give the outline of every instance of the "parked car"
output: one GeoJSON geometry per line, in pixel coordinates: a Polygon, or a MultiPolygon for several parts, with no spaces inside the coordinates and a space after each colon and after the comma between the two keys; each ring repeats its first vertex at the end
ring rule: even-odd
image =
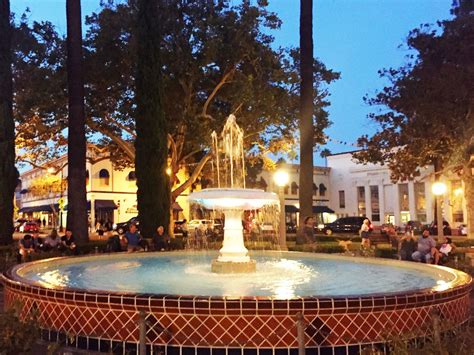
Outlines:
{"type": "MultiPolygon", "coordinates": [[[[443,220],[443,234],[446,236],[450,236],[452,233],[450,225],[446,220],[443,220]]],[[[429,228],[430,234],[432,235],[436,235],[438,234],[437,227],[437,222],[436,220],[432,222],[429,228]]]]}
{"type": "Polygon", "coordinates": [[[412,221],[408,221],[405,226],[405,233],[409,231],[414,231],[412,232],[416,235],[421,235],[425,227],[425,225],[418,221],[414,221],[416,220],[412,221]]]}
{"type": "Polygon", "coordinates": [[[177,235],[182,235],[183,233],[183,231],[182,226],[185,220],[175,220],[174,223],[174,234],[177,235]]]}
{"type": "Polygon", "coordinates": [[[137,227],[138,230],[139,228],[139,222],[138,217],[132,217],[132,218],[125,222],[123,222],[117,223],[114,229],[117,233],[121,235],[127,232],[128,231],[131,224],[135,224],[137,227]]]}
{"type": "Polygon", "coordinates": [[[214,224],[213,220],[205,219],[194,219],[196,220],[191,220],[188,224],[188,230],[191,234],[192,231],[193,233],[195,229],[201,226],[205,226],[206,228],[210,225],[213,229],[214,225],[214,224]]]}
{"type": "MultiPolygon", "coordinates": [[[[322,227],[322,232],[327,235],[331,235],[334,233],[358,233],[366,217],[352,216],[354,217],[343,217],[338,219],[331,223],[324,224],[323,229],[322,227]]],[[[370,232],[373,230],[373,226],[369,219],[370,232]]]]}
{"type": "Polygon", "coordinates": [[[22,227],[24,233],[32,233],[39,232],[39,227],[37,223],[33,222],[26,222],[22,227]]]}

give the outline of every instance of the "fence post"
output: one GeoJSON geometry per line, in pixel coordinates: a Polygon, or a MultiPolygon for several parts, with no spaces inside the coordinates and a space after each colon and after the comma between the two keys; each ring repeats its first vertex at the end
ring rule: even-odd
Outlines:
{"type": "Polygon", "coordinates": [[[439,310],[435,309],[432,310],[433,331],[433,339],[435,344],[437,348],[439,348],[441,343],[441,336],[440,323],[439,310]]]}
{"type": "Polygon", "coordinates": [[[144,311],[140,311],[139,314],[139,354],[142,355],[146,355],[146,314],[144,311]]]}
{"type": "Polygon", "coordinates": [[[299,313],[296,314],[296,321],[297,333],[298,351],[298,355],[305,355],[305,323],[303,315],[300,311],[299,313]]]}

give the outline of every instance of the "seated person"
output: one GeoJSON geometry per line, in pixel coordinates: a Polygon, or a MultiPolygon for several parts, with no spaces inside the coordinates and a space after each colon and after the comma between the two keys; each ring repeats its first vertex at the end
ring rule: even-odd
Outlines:
{"type": "Polygon", "coordinates": [[[163,251],[171,249],[170,248],[170,239],[169,234],[165,233],[164,228],[163,226],[159,226],[154,236],[153,237],[153,243],[156,251],[163,251]]]}
{"type": "Polygon", "coordinates": [[[58,250],[61,245],[61,240],[58,235],[56,229],[53,229],[48,237],[44,240],[43,247],[42,249],[45,251],[58,250]]]}
{"type": "Polygon", "coordinates": [[[445,241],[439,248],[435,254],[435,264],[440,264],[438,263],[444,264],[448,261],[450,256],[455,252],[456,246],[452,241],[453,240],[449,237],[445,237],[445,241]]]}
{"type": "Polygon", "coordinates": [[[429,263],[433,261],[435,254],[437,253],[435,240],[431,237],[428,229],[425,229],[420,237],[419,237],[417,245],[417,250],[412,255],[413,261],[429,263]]]}
{"type": "Polygon", "coordinates": [[[126,232],[125,237],[127,240],[127,252],[131,252],[144,250],[143,249],[141,245],[142,239],[142,238],[138,231],[137,227],[135,224],[131,224],[129,228],[129,231],[126,232]]]}
{"type": "Polygon", "coordinates": [[[412,255],[417,249],[417,243],[415,238],[411,232],[408,232],[401,238],[399,246],[399,252],[400,258],[401,260],[412,261],[412,255]]]}
{"type": "Polygon", "coordinates": [[[77,246],[75,243],[75,239],[70,229],[66,229],[66,234],[62,237],[61,238],[61,243],[59,247],[60,250],[66,252],[66,253],[77,254],[77,246]]]}
{"type": "Polygon", "coordinates": [[[107,242],[106,249],[107,252],[118,252],[122,251],[121,242],[120,236],[117,234],[112,235],[114,236],[109,237],[107,242]]]}
{"type": "Polygon", "coordinates": [[[36,252],[43,250],[44,244],[43,245],[43,240],[40,236],[39,238],[39,233],[40,232],[36,231],[34,233],[33,231],[32,237],[34,245],[35,251],[38,251],[36,252]]]}
{"type": "Polygon", "coordinates": [[[296,244],[300,245],[303,244],[309,244],[314,242],[315,241],[314,234],[314,220],[312,216],[307,216],[304,220],[304,224],[299,230],[297,234],[296,240],[296,244]]]}
{"type": "Polygon", "coordinates": [[[26,261],[31,258],[30,257],[35,251],[34,245],[34,241],[31,235],[30,234],[26,234],[19,242],[19,252],[20,260],[18,261],[26,261]]]}

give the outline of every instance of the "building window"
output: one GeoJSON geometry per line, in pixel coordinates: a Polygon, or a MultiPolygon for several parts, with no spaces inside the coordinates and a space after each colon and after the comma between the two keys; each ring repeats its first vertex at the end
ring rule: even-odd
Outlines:
{"type": "Polygon", "coordinates": [[[339,193],[339,207],[341,208],[345,208],[345,192],[344,190],[340,190],[339,193]]]}
{"type": "Polygon", "coordinates": [[[365,188],[364,186],[360,186],[358,188],[357,186],[357,191],[358,211],[358,215],[361,216],[365,216],[366,214],[365,194],[365,188]]]}
{"type": "Polygon", "coordinates": [[[462,203],[463,197],[463,192],[461,180],[452,180],[451,183],[450,197],[450,201],[452,208],[452,219],[454,223],[464,223],[463,207],[462,203]]]}
{"type": "Polygon", "coordinates": [[[401,212],[408,212],[409,210],[409,195],[408,184],[404,183],[406,184],[400,184],[398,185],[399,191],[399,207],[401,212]]]}
{"type": "Polygon", "coordinates": [[[136,181],[136,176],[135,171],[132,170],[132,172],[131,170],[127,176],[127,180],[130,181],[136,181]]]}
{"type": "Polygon", "coordinates": [[[291,187],[291,194],[294,195],[298,195],[298,186],[296,182],[292,182],[291,187]]]}
{"type": "Polygon", "coordinates": [[[418,221],[427,223],[426,206],[425,187],[425,183],[414,183],[415,204],[416,212],[416,217],[418,221]]]}
{"type": "Polygon", "coordinates": [[[371,217],[372,221],[376,221],[379,222],[380,220],[379,196],[379,193],[378,186],[370,186],[370,191],[371,205],[372,215],[371,217]]]}
{"type": "Polygon", "coordinates": [[[87,186],[89,183],[89,170],[86,170],[86,173],[85,180],[87,186]]]}
{"type": "Polygon", "coordinates": [[[313,183],[313,196],[317,196],[318,189],[317,185],[313,183]]]}
{"type": "Polygon", "coordinates": [[[322,182],[319,186],[319,188],[320,196],[324,197],[325,195],[325,193],[327,189],[323,183],[322,182]]]}
{"type": "Polygon", "coordinates": [[[284,188],[284,194],[287,195],[289,194],[289,185],[285,185],[284,188]]]}
{"type": "Polygon", "coordinates": [[[99,173],[100,186],[109,186],[110,181],[110,177],[109,173],[107,169],[101,169],[99,173]]]}

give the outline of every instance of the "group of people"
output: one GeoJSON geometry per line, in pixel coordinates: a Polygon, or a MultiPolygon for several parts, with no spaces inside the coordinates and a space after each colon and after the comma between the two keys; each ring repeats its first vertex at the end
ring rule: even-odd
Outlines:
{"type": "Polygon", "coordinates": [[[115,235],[109,238],[107,245],[107,251],[111,252],[126,251],[130,253],[140,251],[148,251],[152,247],[157,251],[166,251],[171,249],[171,239],[168,233],[166,233],[163,226],[158,227],[152,238],[152,246],[143,238],[140,233],[136,224],[131,224],[128,231],[123,236],[115,235]]]}
{"type": "Polygon", "coordinates": [[[443,242],[438,248],[436,242],[430,234],[429,229],[425,229],[420,237],[416,240],[412,232],[407,232],[404,237],[401,238],[400,243],[400,258],[403,260],[423,262],[430,264],[443,264],[447,262],[456,249],[456,245],[452,241],[451,237],[445,237],[443,242]]]}
{"type": "Polygon", "coordinates": [[[40,237],[38,232],[24,235],[22,239],[20,239],[18,246],[18,253],[19,261],[26,261],[30,259],[34,253],[57,251],[61,253],[76,255],[78,250],[74,237],[71,230],[67,229],[64,235],[60,237],[54,228],[51,233],[44,239],[40,237]]]}

